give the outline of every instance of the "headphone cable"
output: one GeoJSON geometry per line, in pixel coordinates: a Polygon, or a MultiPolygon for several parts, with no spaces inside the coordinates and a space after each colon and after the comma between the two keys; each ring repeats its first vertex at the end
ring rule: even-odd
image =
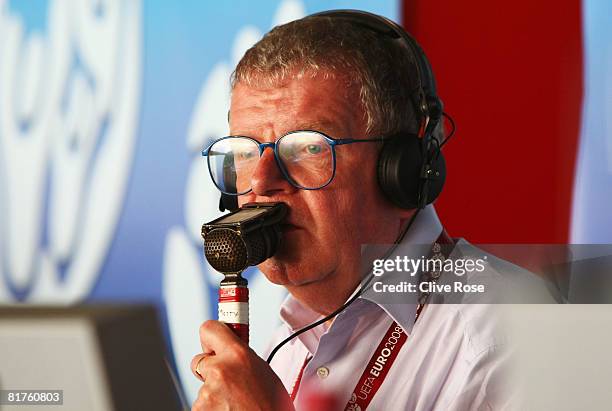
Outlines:
{"type": "Polygon", "coordinates": [[[450,139],[455,134],[456,126],[454,121],[450,115],[445,112],[441,113],[450,123],[452,127],[452,129],[448,136],[446,136],[444,140],[439,144],[439,149],[441,149],[450,139]]]}

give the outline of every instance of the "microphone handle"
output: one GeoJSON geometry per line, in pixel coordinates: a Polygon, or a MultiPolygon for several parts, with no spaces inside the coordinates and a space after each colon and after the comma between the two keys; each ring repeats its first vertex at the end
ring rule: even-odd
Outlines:
{"type": "Polygon", "coordinates": [[[249,295],[248,289],[246,285],[246,280],[243,280],[245,285],[226,285],[222,284],[219,289],[219,294],[218,315],[219,321],[223,322],[243,341],[248,345],[249,341],[249,309],[248,305],[249,295]]]}

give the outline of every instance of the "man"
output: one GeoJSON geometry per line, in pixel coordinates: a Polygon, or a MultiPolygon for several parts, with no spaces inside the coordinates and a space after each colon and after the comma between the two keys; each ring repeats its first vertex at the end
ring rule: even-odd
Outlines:
{"type": "MultiPolygon", "coordinates": [[[[381,191],[377,175],[377,161],[383,142],[377,141],[402,133],[417,133],[420,119],[412,97],[417,84],[414,56],[374,31],[344,20],[327,17],[309,17],[275,28],[243,56],[234,73],[230,117],[230,135],[254,138],[228,140],[242,151],[240,160],[233,157],[239,205],[248,202],[285,202],[290,209],[283,230],[283,243],[276,255],[258,266],[271,282],[282,285],[290,292],[280,311],[284,324],[271,347],[291,333],[335,311],[355,293],[364,274],[360,266],[362,244],[391,244],[402,239],[402,244],[432,244],[442,235],[442,227],[431,204],[421,211],[401,238],[416,210],[397,207],[381,191]],[[325,138],[367,140],[357,144],[331,147],[325,138]],[[321,156],[322,150],[335,151],[335,162],[310,160],[321,156]],[[273,148],[265,145],[259,158],[259,143],[277,143],[277,157],[273,148]],[[253,156],[242,146],[252,145],[253,156]]],[[[238,409],[287,410],[313,407],[315,398],[323,401],[328,409],[359,409],[355,396],[367,397],[368,409],[498,409],[504,400],[498,391],[502,358],[496,354],[500,348],[484,306],[426,305],[415,324],[416,304],[385,304],[363,295],[335,318],[299,336],[283,347],[269,366],[233,334],[222,322],[206,321],[199,330],[203,353],[194,358],[191,365],[195,375],[204,381],[193,410],[238,409]],[[391,332],[396,323],[409,337],[383,375],[363,383],[360,378],[384,336],[391,332]]]]}

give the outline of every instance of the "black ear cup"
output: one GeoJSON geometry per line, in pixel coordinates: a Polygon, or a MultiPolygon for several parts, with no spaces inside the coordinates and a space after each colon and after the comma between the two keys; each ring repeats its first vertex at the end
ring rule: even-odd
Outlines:
{"type": "Polygon", "coordinates": [[[389,139],[384,145],[378,158],[378,180],[382,191],[391,202],[400,207],[406,209],[421,208],[433,202],[441,192],[446,178],[446,167],[444,158],[441,152],[435,146],[428,154],[423,144],[423,140],[414,135],[402,135],[389,139]]]}

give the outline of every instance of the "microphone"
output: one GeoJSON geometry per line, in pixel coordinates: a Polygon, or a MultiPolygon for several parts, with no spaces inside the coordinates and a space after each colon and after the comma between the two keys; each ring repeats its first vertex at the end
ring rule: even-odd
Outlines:
{"type": "Polygon", "coordinates": [[[202,226],[201,234],[204,240],[204,255],[211,266],[224,275],[224,279],[220,282],[218,319],[226,324],[248,345],[249,339],[248,281],[240,275],[247,267],[257,265],[274,255],[280,243],[281,235],[280,225],[287,213],[287,206],[283,203],[246,203],[242,208],[207,223],[202,226]]]}

